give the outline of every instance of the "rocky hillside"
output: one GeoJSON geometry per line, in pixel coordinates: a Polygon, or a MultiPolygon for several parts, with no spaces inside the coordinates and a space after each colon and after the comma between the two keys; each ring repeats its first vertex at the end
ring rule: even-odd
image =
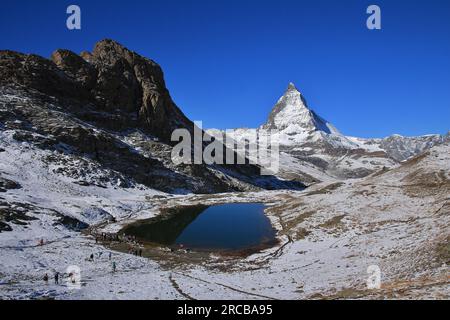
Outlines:
{"type": "Polygon", "coordinates": [[[36,55],[28,55],[11,51],[0,51],[0,133],[2,137],[0,147],[17,148],[43,156],[40,160],[61,175],[71,179],[75,183],[87,186],[95,185],[127,188],[146,187],[173,193],[212,193],[217,192],[301,187],[300,183],[291,183],[272,177],[261,177],[259,167],[252,165],[229,166],[207,165],[174,165],[171,160],[171,134],[174,129],[185,128],[192,132],[194,125],[174,103],[165,84],[162,70],[158,64],[131,51],[111,40],[103,40],[96,44],[92,53],[84,52],[79,55],[67,50],[55,50],[50,60],[36,55]]]}
{"type": "Polygon", "coordinates": [[[55,50],[50,60],[34,55],[29,55],[8,51],[1,51],[0,69],[1,75],[0,84],[5,85],[17,84],[27,89],[34,89],[47,96],[62,100],[69,100],[72,104],[85,105],[90,105],[98,111],[118,117],[122,121],[113,121],[113,119],[98,119],[106,121],[105,125],[128,127],[142,127],[149,133],[166,141],[170,141],[170,134],[176,128],[184,127],[188,128],[192,127],[191,121],[186,118],[172,100],[165,84],[162,69],[153,61],[142,57],[111,40],[104,40],[96,44],[92,53],[84,52],[80,55],[67,50],[55,50]]]}
{"type": "Polygon", "coordinates": [[[302,276],[305,293],[315,286],[328,288],[314,298],[347,299],[447,299],[449,294],[450,233],[448,229],[450,214],[450,141],[431,147],[428,151],[404,162],[395,168],[376,173],[361,179],[318,184],[299,194],[286,194],[283,200],[267,210],[280,216],[284,232],[290,236],[291,243],[283,254],[302,252],[301,260],[295,259],[288,263],[280,262],[283,270],[294,270],[302,276]],[[368,290],[366,285],[367,269],[370,265],[378,265],[382,274],[382,284],[380,290],[368,290]],[[316,282],[312,278],[321,280],[316,282]]]}

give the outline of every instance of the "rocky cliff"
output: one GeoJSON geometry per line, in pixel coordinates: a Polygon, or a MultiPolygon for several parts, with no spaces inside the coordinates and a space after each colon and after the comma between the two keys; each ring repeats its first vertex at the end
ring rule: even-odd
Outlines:
{"type": "Polygon", "coordinates": [[[0,51],[0,130],[12,136],[16,142],[31,144],[31,147],[58,153],[46,156],[45,162],[59,165],[59,172],[82,184],[132,186],[141,185],[169,192],[184,193],[188,192],[207,193],[230,191],[301,187],[301,184],[282,181],[274,177],[259,177],[260,169],[253,165],[195,165],[187,164],[175,165],[171,160],[172,143],[170,139],[173,129],[184,128],[192,132],[194,125],[174,103],[165,84],[163,73],[159,65],[111,40],[103,40],[96,44],[92,52],[83,52],[79,55],[67,50],[57,49],[49,59],[34,55],[29,55],[11,51],[0,51]]]}
{"type": "Polygon", "coordinates": [[[86,52],[78,55],[68,50],[55,50],[50,60],[34,55],[27,55],[10,51],[0,51],[0,71],[2,75],[0,80],[2,85],[14,83],[29,89],[34,89],[44,94],[53,96],[59,99],[71,99],[81,103],[92,104],[97,110],[115,114],[119,112],[123,114],[129,114],[129,118],[124,120],[137,120],[138,125],[149,133],[166,141],[170,141],[170,134],[176,128],[192,128],[192,123],[179,109],[172,100],[165,84],[162,70],[158,64],[131,51],[116,42],[109,40],[104,40],[97,43],[92,53],[86,52]]]}

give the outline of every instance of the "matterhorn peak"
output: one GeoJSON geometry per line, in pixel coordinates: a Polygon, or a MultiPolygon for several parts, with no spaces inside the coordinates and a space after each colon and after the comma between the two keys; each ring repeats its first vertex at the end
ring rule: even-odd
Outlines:
{"type": "Polygon", "coordinates": [[[279,99],[278,103],[283,102],[284,100],[284,104],[289,105],[295,105],[299,107],[300,108],[305,108],[309,110],[305,99],[301,93],[297,88],[293,82],[290,82],[287,89],[282,97],[279,99]]]}
{"type": "Polygon", "coordinates": [[[270,113],[267,123],[263,127],[267,129],[274,129],[288,131],[291,133],[322,131],[329,134],[338,132],[333,126],[317,115],[309,107],[304,97],[297,88],[294,83],[290,82],[286,91],[282,97],[278,101],[270,113]]]}
{"type": "Polygon", "coordinates": [[[288,87],[287,91],[294,90],[298,91],[298,90],[293,82],[290,82],[288,86],[288,87]]]}
{"type": "Polygon", "coordinates": [[[289,83],[284,95],[285,96],[289,94],[298,95],[302,96],[302,95],[298,89],[293,82],[291,82],[289,83]]]}

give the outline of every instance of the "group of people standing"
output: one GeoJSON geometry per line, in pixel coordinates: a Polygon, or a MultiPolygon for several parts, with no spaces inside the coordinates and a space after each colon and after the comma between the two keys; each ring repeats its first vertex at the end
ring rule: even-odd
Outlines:
{"type": "MultiPolygon", "coordinates": [[[[57,286],[60,282],[60,274],[57,270],[54,274],[54,282],[57,286]]],[[[44,278],[43,276],[43,281],[46,283],[50,282],[49,281],[49,277],[48,273],[45,273],[44,278]]],[[[71,276],[69,273],[69,277],[71,276]]]]}
{"type": "Polygon", "coordinates": [[[92,234],[96,237],[95,238],[97,244],[100,240],[104,242],[110,242],[115,241],[119,242],[121,241],[121,237],[119,234],[109,233],[101,232],[103,233],[97,234],[92,234]]]}
{"type": "Polygon", "coordinates": [[[136,236],[123,234],[101,233],[93,233],[96,243],[100,241],[107,242],[113,242],[124,243],[128,244],[128,253],[137,256],[142,257],[144,245],[137,240],[136,236]]]}

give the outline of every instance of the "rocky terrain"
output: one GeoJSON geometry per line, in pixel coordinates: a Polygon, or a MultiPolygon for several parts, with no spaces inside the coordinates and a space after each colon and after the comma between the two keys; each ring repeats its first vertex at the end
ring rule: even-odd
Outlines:
{"type": "Polygon", "coordinates": [[[252,165],[194,165],[186,164],[174,165],[171,158],[172,145],[171,136],[173,130],[183,128],[193,132],[194,125],[173,102],[165,85],[162,70],[156,63],[137,54],[110,40],[105,40],[96,44],[92,53],[84,52],[79,56],[67,50],[55,50],[50,60],[37,56],[8,51],[0,51],[0,129],[4,132],[13,133],[13,138],[39,149],[53,151],[44,160],[47,164],[58,166],[59,173],[73,179],[75,183],[87,185],[115,185],[133,187],[140,185],[172,193],[204,193],[282,188],[302,188],[302,183],[291,183],[272,177],[261,177],[259,167],[252,165]]]}
{"type": "MultiPolygon", "coordinates": [[[[450,247],[450,141],[449,136],[434,135],[411,138],[394,136],[383,139],[363,139],[345,136],[310,109],[301,93],[291,84],[260,129],[276,129],[281,151],[281,170],[278,176],[261,176],[257,165],[174,165],[170,157],[173,144],[169,137],[174,128],[194,129],[193,124],[172,101],[159,66],[111,40],[105,40],[96,44],[92,53],[84,52],[79,55],[66,50],[56,50],[50,59],[8,51],[0,51],[0,299],[359,299],[448,299],[450,295],[449,277],[450,247]],[[266,212],[277,232],[278,245],[247,253],[232,254],[179,251],[173,252],[162,246],[146,246],[142,258],[129,254],[120,242],[95,240],[94,234],[103,233],[114,234],[130,223],[160,215],[165,210],[194,205],[209,205],[232,202],[259,202],[267,205],[266,212]],[[68,267],[75,265],[81,269],[81,287],[73,289],[64,277],[60,285],[42,281],[43,274],[65,273],[68,267]],[[377,265],[381,271],[381,288],[371,290],[367,289],[367,267],[377,265]],[[117,264],[117,271],[112,273],[111,260],[117,264]]],[[[239,129],[239,136],[245,137],[249,130],[239,129]]]]}

